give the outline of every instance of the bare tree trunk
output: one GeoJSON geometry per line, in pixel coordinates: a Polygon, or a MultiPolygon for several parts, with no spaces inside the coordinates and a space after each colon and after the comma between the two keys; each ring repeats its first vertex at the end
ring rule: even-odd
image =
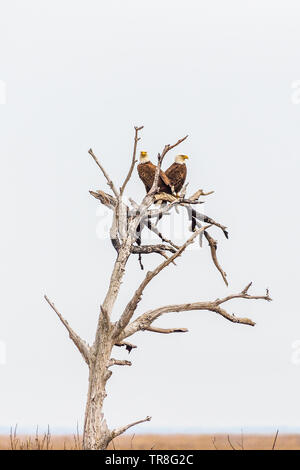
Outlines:
{"type": "Polygon", "coordinates": [[[85,415],[83,438],[83,449],[100,450],[105,449],[111,439],[111,434],[106,423],[102,410],[104,401],[106,396],[106,384],[112,373],[108,369],[110,362],[110,357],[113,344],[111,340],[110,332],[111,328],[101,311],[99,325],[94,346],[91,349],[91,353],[89,369],[89,381],[85,415]]]}
{"type": "Polygon", "coordinates": [[[86,406],[83,440],[83,449],[98,450],[102,450],[106,448],[110,440],[110,433],[103,415],[102,410],[103,404],[106,394],[105,387],[107,383],[102,370],[97,370],[94,368],[90,370],[88,396],[86,406]]]}
{"type": "Polygon", "coordinates": [[[86,406],[83,439],[83,447],[86,451],[87,449],[96,450],[102,450],[106,448],[110,440],[110,432],[107,426],[102,410],[104,400],[106,396],[106,383],[109,377],[109,373],[106,367],[100,364],[96,364],[91,367],[89,374],[89,384],[87,401],[86,406]]]}

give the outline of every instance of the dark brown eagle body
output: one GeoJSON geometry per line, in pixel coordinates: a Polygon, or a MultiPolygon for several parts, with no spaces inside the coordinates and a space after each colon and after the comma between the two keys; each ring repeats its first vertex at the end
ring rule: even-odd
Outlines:
{"type": "MultiPolygon", "coordinates": [[[[148,193],[152,186],[154,181],[156,166],[149,161],[144,163],[141,163],[137,166],[137,170],[140,178],[144,184],[147,192],[148,193]]],[[[171,185],[169,179],[161,169],[160,173],[158,183],[159,192],[164,192],[169,194],[173,194],[172,193],[171,185]]]]}
{"type": "Polygon", "coordinates": [[[171,186],[173,187],[175,192],[178,193],[182,188],[186,179],[187,173],[187,168],[185,163],[178,163],[174,162],[166,171],[165,173],[168,178],[169,178],[171,186]]]}

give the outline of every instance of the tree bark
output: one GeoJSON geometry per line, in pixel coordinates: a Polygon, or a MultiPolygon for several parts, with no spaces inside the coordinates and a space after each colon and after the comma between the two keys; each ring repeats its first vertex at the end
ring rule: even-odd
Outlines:
{"type": "Polygon", "coordinates": [[[106,384],[106,380],[102,371],[91,370],[89,377],[89,386],[85,417],[83,440],[83,450],[105,450],[110,440],[110,432],[107,426],[102,410],[103,404],[106,394],[105,388],[106,384]]]}
{"type": "Polygon", "coordinates": [[[108,369],[112,347],[112,343],[108,335],[109,334],[104,334],[100,342],[98,350],[91,359],[91,362],[89,370],[89,381],[85,415],[83,438],[83,449],[88,450],[103,450],[107,448],[107,446],[111,439],[111,434],[106,423],[102,409],[106,394],[106,384],[112,373],[108,369]]]}

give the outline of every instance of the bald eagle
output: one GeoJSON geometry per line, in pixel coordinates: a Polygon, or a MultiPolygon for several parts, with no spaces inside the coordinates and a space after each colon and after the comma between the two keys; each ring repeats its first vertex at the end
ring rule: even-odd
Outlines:
{"type": "Polygon", "coordinates": [[[165,173],[166,175],[169,179],[171,185],[174,189],[175,193],[178,194],[182,188],[186,179],[187,172],[187,168],[184,160],[189,159],[187,155],[177,155],[173,164],[167,169],[165,173]]]}
{"type": "MultiPolygon", "coordinates": [[[[137,168],[138,173],[140,178],[144,184],[147,194],[152,186],[154,181],[155,173],[157,167],[150,161],[149,157],[147,152],[142,151],[140,154],[140,162],[137,168]]],[[[158,183],[159,192],[164,192],[172,195],[172,188],[169,179],[161,169],[160,171],[158,183]]]]}

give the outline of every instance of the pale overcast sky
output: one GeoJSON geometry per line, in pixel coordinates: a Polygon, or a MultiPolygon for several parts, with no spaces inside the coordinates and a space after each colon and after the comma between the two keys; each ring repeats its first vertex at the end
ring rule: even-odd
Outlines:
{"type": "MultiPolygon", "coordinates": [[[[297,90],[299,83],[300,4],[296,1],[238,0],[158,0],[147,1],[2,0],[0,10],[0,78],[6,85],[6,100],[0,99],[1,197],[1,249],[0,379],[1,383],[0,427],[3,432],[17,422],[22,430],[49,424],[53,432],[61,430],[75,431],[77,421],[82,424],[87,388],[87,367],[43,297],[46,292],[74,328],[88,341],[92,342],[99,309],[116,255],[108,239],[99,237],[104,221],[97,201],[89,196],[88,189],[108,189],[87,151],[91,146],[119,186],[131,160],[133,125],[144,125],[140,147],[154,157],[161,148],[188,133],[190,138],[179,149],[191,157],[188,163],[190,192],[200,188],[216,191],[200,209],[228,226],[230,235],[228,242],[216,228],[210,232],[219,240],[219,257],[231,283],[227,289],[211,262],[207,246],[197,246],[159,276],[147,289],[137,312],[168,303],[213,299],[240,290],[251,280],[254,292],[262,294],[268,286],[274,303],[237,301],[227,306],[229,311],[256,320],[255,328],[230,323],[210,312],[170,313],[156,324],[187,327],[190,333],[169,336],[141,333],[130,339],[139,346],[130,355],[132,368],[115,368],[109,384],[105,410],[109,425],[123,424],[150,414],[153,420],[140,426],[135,432],[240,429],[286,429],[300,426],[300,363],[299,359],[300,313],[297,298],[299,286],[299,207],[300,102],[297,90]]],[[[142,276],[136,257],[130,263],[114,315],[120,312],[142,276]]],[[[126,193],[140,201],[144,190],[135,173],[126,193]]],[[[144,259],[146,270],[161,260],[155,256],[144,259]]],[[[118,350],[114,357],[128,358],[127,352],[118,350]]],[[[173,160],[173,151],[165,165],[173,160]]]]}

